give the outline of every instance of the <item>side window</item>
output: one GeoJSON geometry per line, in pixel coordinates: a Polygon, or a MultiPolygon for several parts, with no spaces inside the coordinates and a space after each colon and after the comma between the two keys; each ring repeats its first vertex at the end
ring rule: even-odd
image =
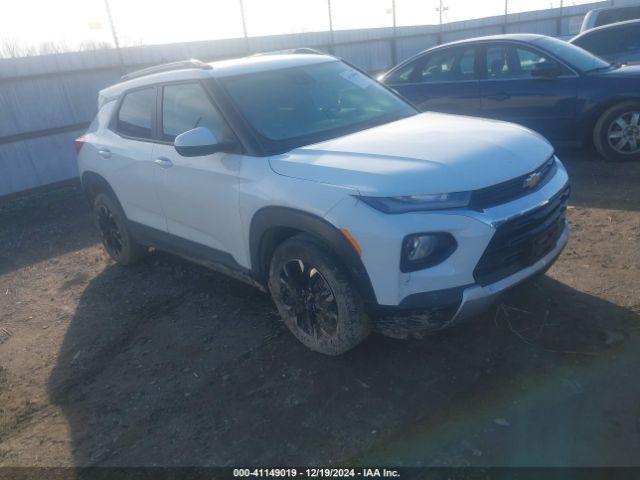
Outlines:
{"type": "Polygon", "coordinates": [[[640,25],[635,24],[626,27],[622,29],[622,34],[620,37],[620,51],[634,51],[640,49],[640,25]]]}
{"type": "Polygon", "coordinates": [[[486,53],[487,79],[505,79],[526,78],[531,76],[531,72],[537,64],[549,61],[548,59],[536,51],[518,47],[506,46],[496,46],[487,48],[486,53]]]}
{"type": "Polygon", "coordinates": [[[474,76],[475,58],[475,48],[468,48],[466,49],[453,49],[431,55],[422,68],[418,80],[422,82],[473,80],[474,76]]]}
{"type": "Polygon", "coordinates": [[[419,81],[426,82],[441,81],[445,80],[448,74],[451,70],[453,66],[455,58],[455,54],[452,50],[448,52],[436,53],[429,57],[429,58],[420,71],[419,81]]]}
{"type": "Polygon", "coordinates": [[[405,65],[394,72],[383,82],[386,84],[401,84],[410,82],[412,75],[418,64],[422,62],[422,58],[419,58],[405,65]]]}
{"type": "Polygon", "coordinates": [[[487,47],[486,54],[486,58],[487,76],[489,79],[508,78],[512,75],[508,60],[508,47],[502,46],[487,47]]]}
{"type": "Polygon", "coordinates": [[[156,87],[133,91],[126,94],[120,106],[117,118],[117,122],[116,128],[118,132],[128,136],[145,139],[152,139],[152,120],[155,107],[156,97],[156,87]]]}
{"type": "Polygon", "coordinates": [[[162,138],[166,141],[173,141],[176,136],[199,126],[208,128],[220,139],[227,139],[231,137],[231,133],[224,120],[215,107],[201,85],[194,83],[187,84],[167,85],[163,87],[162,114],[162,138]]]}
{"type": "Polygon", "coordinates": [[[462,76],[466,79],[473,79],[475,75],[475,63],[476,53],[475,48],[471,48],[463,51],[459,61],[460,72],[462,76]]]}
{"type": "Polygon", "coordinates": [[[518,63],[519,69],[519,73],[525,75],[530,76],[531,72],[534,68],[536,64],[546,62],[547,60],[545,57],[534,51],[528,50],[526,49],[516,48],[516,59],[518,63]]]}

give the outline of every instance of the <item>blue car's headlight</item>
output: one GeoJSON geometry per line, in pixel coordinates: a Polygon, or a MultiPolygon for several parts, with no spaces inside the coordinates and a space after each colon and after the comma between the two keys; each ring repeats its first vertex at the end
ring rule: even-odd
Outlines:
{"type": "Polygon", "coordinates": [[[460,208],[468,206],[471,198],[471,192],[453,192],[455,193],[432,194],[391,197],[377,197],[359,196],[360,199],[372,207],[382,212],[390,214],[423,211],[438,210],[456,208],[460,208]]]}

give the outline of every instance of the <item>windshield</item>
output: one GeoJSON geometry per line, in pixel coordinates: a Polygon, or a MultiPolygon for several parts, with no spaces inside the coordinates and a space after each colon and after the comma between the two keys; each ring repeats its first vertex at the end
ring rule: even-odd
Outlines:
{"type": "Polygon", "coordinates": [[[611,66],[609,63],[579,47],[558,39],[549,37],[544,37],[534,42],[569,64],[583,72],[587,72],[592,70],[608,68],[611,66]]]}
{"type": "Polygon", "coordinates": [[[315,64],[224,78],[219,80],[234,103],[253,129],[269,154],[287,151],[294,148],[332,138],[413,115],[418,111],[379,83],[360,72],[339,61],[330,61],[315,64]]]}

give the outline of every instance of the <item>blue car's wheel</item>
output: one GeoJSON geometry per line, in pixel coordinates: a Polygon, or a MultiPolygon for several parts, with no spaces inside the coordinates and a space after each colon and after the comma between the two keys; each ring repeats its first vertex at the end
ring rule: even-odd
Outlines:
{"type": "Polygon", "coordinates": [[[634,101],[627,101],[614,106],[603,113],[596,124],[594,131],[594,144],[599,153],[607,160],[617,161],[640,160],[640,102],[634,101]]]}

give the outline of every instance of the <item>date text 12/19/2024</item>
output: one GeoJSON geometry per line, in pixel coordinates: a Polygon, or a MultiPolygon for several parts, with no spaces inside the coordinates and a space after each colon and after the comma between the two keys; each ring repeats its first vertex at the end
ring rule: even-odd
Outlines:
{"type": "Polygon", "coordinates": [[[381,468],[303,468],[299,469],[295,468],[262,468],[248,469],[238,468],[233,470],[233,475],[235,478],[252,477],[270,477],[293,478],[297,477],[310,478],[399,478],[401,474],[396,470],[381,468]]]}

